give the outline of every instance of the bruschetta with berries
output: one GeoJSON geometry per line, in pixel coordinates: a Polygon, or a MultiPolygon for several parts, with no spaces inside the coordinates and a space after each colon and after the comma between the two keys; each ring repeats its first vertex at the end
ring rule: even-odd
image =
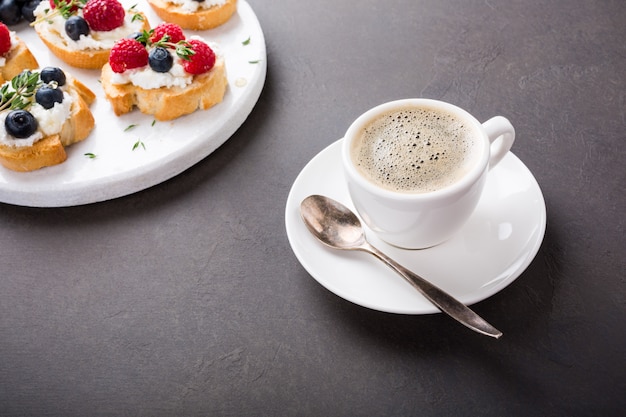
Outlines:
{"type": "Polygon", "coordinates": [[[157,15],[165,21],[176,24],[185,29],[198,30],[205,30],[217,27],[227,22],[235,12],[237,8],[237,0],[148,0],[148,2],[157,15]]]}
{"type": "Polygon", "coordinates": [[[88,137],[96,123],[89,107],[95,99],[95,94],[86,86],[57,67],[46,67],[40,70],[25,70],[11,80],[4,83],[0,88],[0,164],[11,170],[25,172],[59,164],[67,159],[65,148],[88,137]]]}
{"type": "Polygon", "coordinates": [[[216,46],[211,46],[204,40],[196,36],[186,38],[180,26],[169,23],[162,23],[150,31],[146,31],[135,38],[122,39],[113,46],[108,63],[102,67],[101,81],[106,99],[110,102],[114,112],[119,116],[131,111],[136,107],[143,113],[152,115],[158,120],[171,120],[200,109],[207,109],[221,102],[227,89],[227,83],[225,63],[216,46]]]}
{"type": "Polygon", "coordinates": [[[44,44],[58,57],[71,66],[88,69],[100,69],[107,62],[111,47],[116,41],[133,33],[149,29],[149,23],[145,15],[133,7],[126,10],[118,0],[43,0],[34,12],[36,19],[32,24],[44,44]]]}
{"type": "Polygon", "coordinates": [[[12,31],[3,23],[0,23],[0,84],[11,79],[25,69],[35,69],[39,67],[38,62],[25,43],[12,31]]]}

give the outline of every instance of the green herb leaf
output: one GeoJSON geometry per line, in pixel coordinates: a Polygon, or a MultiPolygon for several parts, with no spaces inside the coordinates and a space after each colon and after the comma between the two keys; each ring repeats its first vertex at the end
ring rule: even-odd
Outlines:
{"type": "Polygon", "coordinates": [[[242,42],[243,43],[241,44],[245,46],[250,44],[251,38],[249,37],[244,41],[242,42]]]}
{"type": "Polygon", "coordinates": [[[0,111],[7,109],[25,109],[29,107],[31,103],[31,98],[35,93],[38,87],[43,84],[39,79],[39,72],[32,72],[26,69],[16,76],[9,82],[4,84],[0,90],[0,111]]]}
{"type": "Polygon", "coordinates": [[[96,157],[97,156],[93,153],[90,152],[86,153],[83,155],[91,159],[95,159],[96,157]]]}
{"type": "Polygon", "coordinates": [[[257,64],[261,62],[261,60],[252,60],[247,62],[250,64],[257,64]]]}
{"type": "Polygon", "coordinates": [[[177,56],[184,60],[185,60],[189,61],[190,59],[195,53],[191,47],[191,45],[186,41],[182,40],[175,44],[175,49],[177,56]]]}
{"type": "Polygon", "coordinates": [[[153,30],[143,30],[139,36],[135,38],[137,39],[136,40],[145,45],[148,45],[150,42],[150,38],[153,32],[153,30]]]}
{"type": "Polygon", "coordinates": [[[124,129],[124,132],[128,131],[132,129],[137,126],[136,124],[132,124],[128,126],[124,129]]]}
{"type": "Polygon", "coordinates": [[[142,139],[138,139],[133,146],[132,150],[134,151],[135,150],[141,146],[144,150],[146,149],[145,144],[140,140],[142,139]]]}

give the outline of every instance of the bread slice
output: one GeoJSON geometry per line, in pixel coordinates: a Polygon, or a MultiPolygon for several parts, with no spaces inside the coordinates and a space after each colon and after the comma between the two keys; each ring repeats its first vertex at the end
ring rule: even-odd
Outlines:
{"type": "Polygon", "coordinates": [[[62,144],[66,147],[83,140],[88,137],[95,125],[95,119],[89,107],[95,100],[96,96],[95,93],[77,79],[71,78],[72,86],[69,90],[74,99],[71,115],[64,125],[59,135],[62,144]]]}
{"type": "Polygon", "coordinates": [[[59,133],[46,137],[27,147],[16,147],[0,144],[0,164],[9,169],[22,172],[33,171],[48,166],[60,164],[67,159],[65,148],[88,137],[95,125],[95,120],[88,106],[95,100],[95,94],[87,87],[76,79],[68,77],[68,92],[73,98],[70,116],[66,121],[59,133]]]}
{"type": "Polygon", "coordinates": [[[4,66],[0,67],[0,84],[3,84],[6,80],[10,80],[25,69],[35,69],[39,67],[39,65],[36,59],[22,39],[17,38],[17,45],[10,50],[5,57],[5,62],[4,66]]]}
{"type": "MultiPolygon", "coordinates": [[[[90,48],[82,50],[73,49],[68,46],[63,37],[48,24],[46,19],[34,25],[35,30],[43,42],[51,52],[66,63],[77,68],[90,69],[100,69],[108,60],[110,52],[110,48],[100,49],[94,49],[90,48]]],[[[132,13],[139,14],[143,17],[137,20],[142,22],[142,26],[140,30],[149,30],[150,26],[147,18],[143,13],[137,12],[132,13]]]]}
{"type": "Polygon", "coordinates": [[[100,68],[107,62],[110,51],[110,49],[69,50],[63,42],[61,37],[50,32],[45,32],[37,30],[37,26],[34,27],[43,42],[50,50],[55,55],[66,63],[77,68],[90,69],[95,69],[100,68]]]}
{"type": "Polygon", "coordinates": [[[119,116],[129,112],[136,106],[143,113],[153,115],[158,120],[162,121],[175,119],[183,115],[192,113],[198,109],[207,109],[222,101],[227,87],[226,69],[223,57],[218,57],[213,68],[206,73],[194,76],[193,82],[185,87],[163,87],[152,89],[144,89],[130,83],[126,84],[112,84],[112,78],[114,74],[108,63],[103,66],[101,80],[105,96],[112,106],[114,113],[119,116]]]}
{"type": "Polygon", "coordinates": [[[175,4],[165,0],[148,0],[148,2],[158,16],[166,22],[177,24],[185,29],[198,30],[205,30],[214,28],[227,22],[237,9],[237,0],[227,0],[223,5],[215,6],[206,9],[200,8],[194,12],[187,11],[180,5],[175,4]]]}

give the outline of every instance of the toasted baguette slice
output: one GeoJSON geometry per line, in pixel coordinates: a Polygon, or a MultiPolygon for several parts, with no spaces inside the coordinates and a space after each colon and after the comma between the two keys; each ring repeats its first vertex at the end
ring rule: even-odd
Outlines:
{"type": "Polygon", "coordinates": [[[66,147],[83,140],[88,137],[95,125],[95,119],[89,107],[95,100],[96,96],[95,93],[82,83],[76,79],[72,78],[72,87],[69,92],[75,99],[72,108],[71,116],[64,125],[60,133],[60,137],[62,144],[66,147]]]}
{"type": "Polygon", "coordinates": [[[209,72],[194,76],[192,83],[185,87],[164,87],[152,89],[144,89],[130,83],[126,84],[113,84],[111,80],[114,73],[108,63],[103,66],[101,80],[105,96],[112,106],[114,113],[119,116],[129,112],[136,106],[143,113],[153,115],[158,120],[162,121],[175,119],[183,115],[192,113],[198,109],[207,109],[222,101],[227,87],[227,80],[224,59],[220,56],[216,61],[214,66],[209,72]]]}
{"type": "Polygon", "coordinates": [[[66,63],[77,68],[90,69],[95,69],[100,68],[107,62],[110,51],[110,49],[91,49],[76,51],[69,50],[63,43],[61,40],[63,38],[52,36],[51,32],[39,32],[35,26],[35,30],[36,30],[44,44],[49,48],[51,52],[66,63]]]}
{"type": "Polygon", "coordinates": [[[64,147],[83,140],[88,137],[95,124],[94,118],[89,108],[95,97],[94,93],[87,87],[75,79],[68,79],[68,84],[72,83],[68,91],[74,99],[72,104],[70,117],[66,121],[59,133],[46,137],[27,147],[13,147],[0,144],[0,164],[9,169],[22,172],[33,171],[48,166],[53,166],[63,162],[68,158],[64,147]]]}
{"type": "Polygon", "coordinates": [[[166,22],[177,24],[185,29],[198,30],[205,30],[214,28],[223,24],[228,21],[235,12],[237,7],[237,0],[227,0],[223,5],[210,7],[205,9],[200,8],[195,12],[191,12],[184,10],[182,6],[170,2],[166,0],[148,0],[148,2],[158,16],[166,22]]]}
{"type": "Polygon", "coordinates": [[[39,67],[38,62],[25,43],[25,42],[18,38],[17,41],[17,45],[10,50],[5,57],[5,65],[0,68],[0,84],[3,84],[6,80],[10,80],[25,69],[35,69],[39,67]]]}
{"type": "MultiPolygon", "coordinates": [[[[56,32],[47,27],[48,23],[45,20],[34,25],[35,30],[45,45],[49,48],[51,52],[66,63],[77,68],[90,69],[100,69],[108,60],[110,52],[110,48],[102,49],[95,49],[75,50],[69,48],[62,37],[56,32]]],[[[147,17],[142,13],[137,13],[143,16],[142,22],[143,24],[141,30],[149,30],[150,26],[147,17]]]]}

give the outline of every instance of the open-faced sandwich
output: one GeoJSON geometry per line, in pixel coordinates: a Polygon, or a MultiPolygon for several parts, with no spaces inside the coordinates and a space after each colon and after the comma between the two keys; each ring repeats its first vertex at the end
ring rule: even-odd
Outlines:
{"type": "Polygon", "coordinates": [[[158,120],[171,120],[200,109],[207,109],[222,101],[227,87],[225,63],[215,45],[211,46],[200,37],[194,36],[187,39],[179,26],[169,23],[162,23],[150,31],[146,31],[134,38],[127,38],[119,41],[112,49],[109,62],[102,67],[101,81],[105,96],[118,116],[130,112],[135,106],[143,113],[153,115],[158,120]]]}
{"type": "Polygon", "coordinates": [[[94,69],[99,69],[107,62],[111,47],[116,41],[133,33],[149,29],[149,23],[145,15],[133,7],[126,10],[118,0],[43,0],[34,12],[36,19],[32,24],[44,44],[58,57],[68,64],[79,68],[94,69]]]}
{"type": "Polygon", "coordinates": [[[176,24],[185,29],[200,30],[212,29],[223,24],[228,21],[235,12],[237,7],[237,0],[148,0],[148,2],[158,16],[165,21],[176,24]]]}
{"type": "Polygon", "coordinates": [[[0,88],[0,164],[9,169],[16,171],[33,171],[47,166],[58,165],[67,159],[65,148],[88,137],[96,122],[89,108],[96,95],[86,86],[57,67],[47,67],[40,70],[25,70],[9,81],[5,82],[0,88]]]}
{"type": "Polygon", "coordinates": [[[25,69],[34,69],[39,67],[36,59],[27,46],[20,38],[3,23],[0,23],[0,84],[12,78],[25,69]]]}

